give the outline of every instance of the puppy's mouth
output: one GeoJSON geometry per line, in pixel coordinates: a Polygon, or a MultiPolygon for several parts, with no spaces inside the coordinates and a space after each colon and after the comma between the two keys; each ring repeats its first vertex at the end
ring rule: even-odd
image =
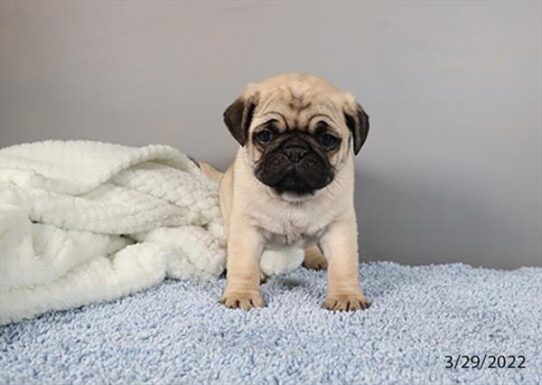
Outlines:
{"type": "Polygon", "coordinates": [[[261,182],[270,187],[279,194],[292,197],[305,197],[313,194],[318,190],[323,188],[332,182],[334,175],[333,169],[329,162],[308,149],[294,148],[289,147],[285,149],[271,153],[264,157],[258,166],[255,171],[255,175],[261,182]]]}
{"type": "Polygon", "coordinates": [[[295,169],[295,166],[291,171],[285,174],[278,182],[271,186],[278,194],[289,193],[295,195],[306,195],[313,194],[315,191],[324,187],[328,184],[323,180],[321,181],[307,178],[306,173],[295,169]]]}

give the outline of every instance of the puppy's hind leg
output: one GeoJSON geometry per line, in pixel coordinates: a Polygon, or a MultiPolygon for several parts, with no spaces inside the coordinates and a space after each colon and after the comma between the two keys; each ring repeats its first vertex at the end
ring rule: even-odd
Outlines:
{"type": "Polygon", "coordinates": [[[305,248],[305,255],[303,263],[303,266],[308,269],[317,270],[327,270],[327,261],[317,244],[311,244],[305,248]]]}

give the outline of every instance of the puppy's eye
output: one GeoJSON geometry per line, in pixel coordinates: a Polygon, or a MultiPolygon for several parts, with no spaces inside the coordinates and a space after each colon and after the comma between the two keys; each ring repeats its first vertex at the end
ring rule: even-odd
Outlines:
{"type": "Polygon", "coordinates": [[[338,145],[339,141],[339,139],[332,135],[328,133],[323,133],[323,134],[319,136],[319,141],[325,148],[330,149],[334,148],[338,145]]]}
{"type": "Polygon", "coordinates": [[[263,129],[256,134],[256,138],[260,143],[265,144],[270,142],[273,138],[273,133],[271,130],[267,129],[263,129]]]}

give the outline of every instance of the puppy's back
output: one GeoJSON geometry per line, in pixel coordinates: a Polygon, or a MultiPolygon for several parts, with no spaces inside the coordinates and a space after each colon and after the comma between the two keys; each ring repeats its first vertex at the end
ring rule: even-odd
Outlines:
{"type": "Polygon", "coordinates": [[[198,164],[200,168],[204,175],[205,175],[211,180],[219,184],[224,174],[213,166],[208,163],[199,160],[198,164]]]}

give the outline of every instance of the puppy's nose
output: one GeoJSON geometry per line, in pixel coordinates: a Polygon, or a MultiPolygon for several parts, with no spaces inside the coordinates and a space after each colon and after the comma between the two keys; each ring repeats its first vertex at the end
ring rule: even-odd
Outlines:
{"type": "Polygon", "coordinates": [[[306,148],[299,146],[290,146],[292,147],[287,147],[284,151],[288,158],[288,159],[294,163],[297,163],[304,157],[308,154],[308,150],[306,148]]]}

